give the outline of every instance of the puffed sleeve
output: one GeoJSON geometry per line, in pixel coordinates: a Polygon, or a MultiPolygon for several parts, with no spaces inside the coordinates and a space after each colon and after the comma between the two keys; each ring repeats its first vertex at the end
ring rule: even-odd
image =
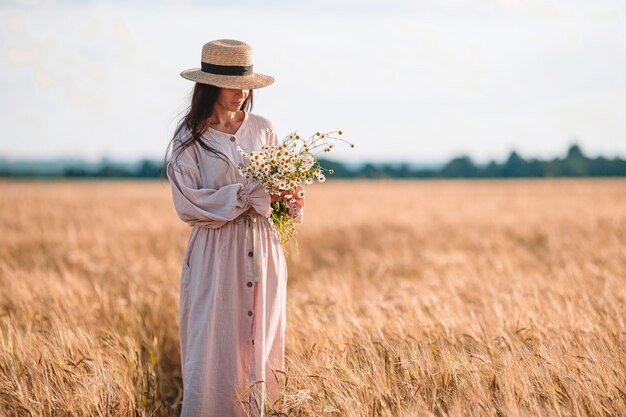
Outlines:
{"type": "MultiPolygon", "coordinates": [[[[290,214],[294,220],[295,223],[302,223],[304,215],[304,206],[300,206],[287,204],[290,208],[290,214]]],[[[280,141],[278,136],[275,130],[275,126],[271,120],[269,120],[268,131],[268,139],[269,137],[268,144],[271,146],[277,146],[280,141]]]]}
{"type": "Polygon", "coordinates": [[[192,152],[187,152],[188,147],[175,162],[170,161],[167,166],[167,175],[171,185],[174,205],[179,218],[191,226],[199,225],[210,228],[217,228],[234,219],[251,208],[267,218],[271,211],[270,202],[270,196],[258,180],[252,179],[245,184],[241,183],[236,183],[225,185],[216,189],[203,187],[199,169],[192,156],[192,152]]]}

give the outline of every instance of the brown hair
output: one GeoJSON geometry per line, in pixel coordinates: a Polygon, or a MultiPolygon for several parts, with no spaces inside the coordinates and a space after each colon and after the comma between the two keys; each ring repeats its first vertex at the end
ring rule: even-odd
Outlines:
{"type": "MultiPolygon", "coordinates": [[[[208,120],[213,111],[213,109],[219,95],[221,88],[213,85],[196,82],[192,92],[191,102],[189,106],[186,114],[179,122],[172,138],[168,144],[163,162],[161,178],[165,177],[168,161],[168,154],[174,163],[186,148],[196,142],[206,151],[213,154],[227,162],[229,167],[231,166],[230,160],[223,153],[207,144],[201,137],[207,130],[209,126],[208,120]],[[184,128],[188,128],[189,136],[182,139],[181,145],[175,146],[174,140],[184,128]]],[[[253,109],[253,89],[249,89],[249,94],[239,109],[249,112],[253,109]]]]}

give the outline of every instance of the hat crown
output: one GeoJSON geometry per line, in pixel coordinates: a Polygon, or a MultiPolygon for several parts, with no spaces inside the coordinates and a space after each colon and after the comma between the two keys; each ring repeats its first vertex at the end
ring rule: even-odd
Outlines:
{"type": "Polygon", "coordinates": [[[203,46],[202,51],[201,61],[212,64],[223,65],[248,66],[252,65],[252,48],[244,42],[238,40],[228,39],[219,39],[208,42],[203,46]]]}

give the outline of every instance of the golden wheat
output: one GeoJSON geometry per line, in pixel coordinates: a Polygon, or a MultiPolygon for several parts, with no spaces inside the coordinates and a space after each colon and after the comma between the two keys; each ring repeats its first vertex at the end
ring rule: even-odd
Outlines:
{"type": "MultiPolygon", "coordinates": [[[[485,181],[332,181],[308,187],[305,222],[298,226],[299,253],[290,246],[286,362],[286,397],[289,416],[626,416],[626,179],[544,179],[485,181]]],[[[178,415],[182,395],[177,318],[181,260],[190,229],[175,216],[167,181],[52,181],[0,180],[0,415],[112,415],[119,416],[178,415]]]]}

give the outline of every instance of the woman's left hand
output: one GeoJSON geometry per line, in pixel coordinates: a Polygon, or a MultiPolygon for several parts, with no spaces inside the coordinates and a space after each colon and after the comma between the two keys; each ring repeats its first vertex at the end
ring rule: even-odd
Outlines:
{"type": "Polygon", "coordinates": [[[295,206],[299,207],[303,207],[305,203],[305,196],[306,194],[301,198],[298,197],[298,192],[302,190],[303,191],[305,191],[304,187],[300,184],[293,192],[293,197],[296,201],[294,203],[295,206]]]}
{"type": "Polygon", "coordinates": [[[292,198],[295,200],[292,202],[288,202],[287,204],[289,208],[289,212],[292,218],[298,218],[300,215],[303,208],[305,204],[305,193],[300,199],[297,194],[301,191],[304,191],[304,187],[300,186],[294,191],[292,198]]]}

